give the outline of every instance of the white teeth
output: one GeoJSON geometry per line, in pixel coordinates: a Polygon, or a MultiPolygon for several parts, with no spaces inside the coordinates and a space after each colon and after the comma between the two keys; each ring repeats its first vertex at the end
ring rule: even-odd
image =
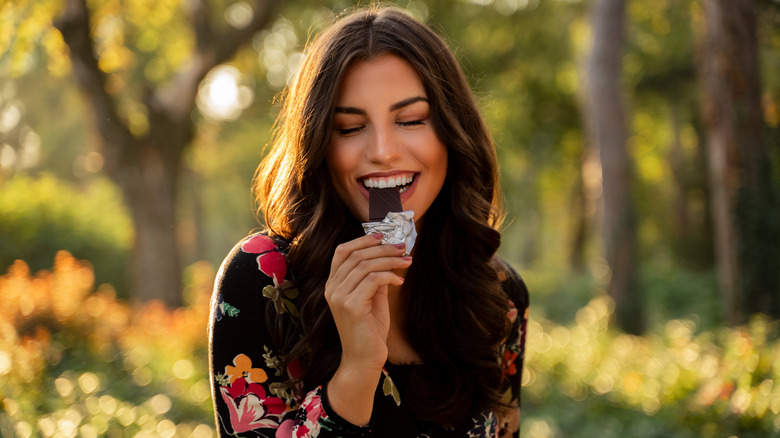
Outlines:
{"type": "Polygon", "coordinates": [[[367,178],[362,181],[363,185],[367,188],[379,188],[398,187],[403,186],[409,184],[413,181],[414,177],[411,175],[405,175],[395,178],[367,178]]]}

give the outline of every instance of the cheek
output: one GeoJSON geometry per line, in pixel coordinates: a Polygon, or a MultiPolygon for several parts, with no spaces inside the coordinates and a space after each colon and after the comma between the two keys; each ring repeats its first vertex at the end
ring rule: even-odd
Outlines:
{"type": "Polygon", "coordinates": [[[422,155],[425,162],[426,166],[431,174],[437,177],[441,177],[443,179],[447,172],[448,154],[447,148],[434,136],[428,144],[428,147],[425,148],[422,155]]]}
{"type": "Polygon", "coordinates": [[[355,169],[356,161],[354,150],[351,150],[347,145],[339,143],[330,143],[326,159],[326,161],[334,188],[336,192],[339,196],[347,205],[351,205],[350,183],[355,169]]]}
{"type": "Polygon", "coordinates": [[[331,143],[328,150],[326,161],[332,177],[333,181],[339,184],[343,179],[349,168],[349,162],[348,155],[346,152],[346,148],[341,145],[331,143]]]}

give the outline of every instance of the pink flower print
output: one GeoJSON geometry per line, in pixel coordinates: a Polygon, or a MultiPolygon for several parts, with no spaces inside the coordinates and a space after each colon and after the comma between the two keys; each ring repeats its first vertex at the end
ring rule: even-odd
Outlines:
{"type": "Polygon", "coordinates": [[[276,433],[276,437],[281,438],[287,438],[291,437],[298,438],[302,438],[318,434],[320,427],[320,420],[328,418],[327,413],[323,409],[319,390],[315,390],[308,394],[300,407],[306,415],[303,419],[300,410],[298,413],[297,418],[285,420],[280,426],[276,433]]]}
{"type": "Polygon", "coordinates": [[[261,385],[254,383],[248,383],[244,378],[239,378],[229,387],[224,386],[220,387],[222,397],[228,408],[230,415],[230,423],[236,433],[244,432],[263,427],[277,427],[281,416],[285,411],[285,403],[277,397],[266,397],[265,389],[261,385]]]}
{"type": "Polygon", "coordinates": [[[516,320],[518,314],[518,310],[512,300],[507,301],[509,305],[509,309],[507,313],[507,317],[509,321],[510,324],[513,324],[516,320]]]}
{"type": "Polygon", "coordinates": [[[241,250],[246,253],[255,254],[259,254],[257,258],[258,269],[266,275],[273,278],[276,286],[281,285],[284,280],[287,269],[285,257],[274,243],[272,239],[264,235],[260,234],[252,237],[244,242],[241,246],[241,250]]]}
{"type": "Polygon", "coordinates": [[[281,423],[276,432],[275,436],[279,438],[286,438],[292,436],[295,422],[293,419],[288,419],[281,423]]]}

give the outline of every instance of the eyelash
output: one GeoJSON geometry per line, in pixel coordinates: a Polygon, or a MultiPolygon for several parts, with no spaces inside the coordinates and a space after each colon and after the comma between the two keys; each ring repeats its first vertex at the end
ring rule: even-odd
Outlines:
{"type": "MultiPolygon", "coordinates": [[[[344,136],[356,133],[363,129],[365,126],[359,126],[359,127],[340,129],[335,129],[339,134],[344,136]]],[[[397,124],[404,127],[425,125],[424,120],[413,120],[409,121],[397,122],[397,124]]]]}
{"type": "Polygon", "coordinates": [[[337,131],[340,135],[344,136],[352,134],[357,132],[363,129],[362,125],[360,127],[341,129],[337,129],[337,131]]]}

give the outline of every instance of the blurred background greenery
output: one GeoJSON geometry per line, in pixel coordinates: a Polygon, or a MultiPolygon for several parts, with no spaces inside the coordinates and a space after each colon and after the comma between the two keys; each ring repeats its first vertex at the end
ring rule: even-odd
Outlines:
{"type": "MultiPolygon", "coordinates": [[[[339,13],[357,4],[349,1],[133,0],[2,0],[0,8],[0,198],[0,436],[210,436],[214,435],[206,361],[206,330],[209,293],[217,266],[233,244],[259,225],[248,187],[271,134],[279,93],[301,59],[305,42],[339,13]],[[175,242],[174,252],[150,244],[149,218],[175,242]],[[140,256],[174,278],[158,278],[137,260],[140,256]],[[85,17],[89,46],[79,46],[75,36],[85,17]]],[[[780,344],[778,340],[780,243],[777,231],[778,203],[736,202],[734,209],[768,219],[756,237],[732,242],[743,275],[760,262],[758,288],[724,283],[716,204],[717,176],[709,165],[717,136],[713,121],[713,89],[706,72],[715,27],[708,20],[718,0],[636,0],[625,3],[616,89],[622,97],[628,179],[617,183],[607,178],[604,146],[589,128],[587,67],[599,38],[598,9],[613,0],[411,0],[395,2],[445,35],[472,84],[498,147],[507,215],[501,252],[525,277],[532,295],[524,386],[522,433],[528,437],[780,437],[780,344]],[[633,212],[630,281],[614,292],[619,262],[608,250],[604,200],[609,188],[627,183],[633,203],[617,210],[633,212]],[[635,326],[615,317],[626,309],[635,326]]],[[[764,190],[775,194],[780,184],[780,1],[719,2],[750,6],[756,39],[740,42],[740,53],[756,53],[758,114],[758,140],[749,136],[736,139],[738,151],[756,143],[768,175],[764,190]]]]}

